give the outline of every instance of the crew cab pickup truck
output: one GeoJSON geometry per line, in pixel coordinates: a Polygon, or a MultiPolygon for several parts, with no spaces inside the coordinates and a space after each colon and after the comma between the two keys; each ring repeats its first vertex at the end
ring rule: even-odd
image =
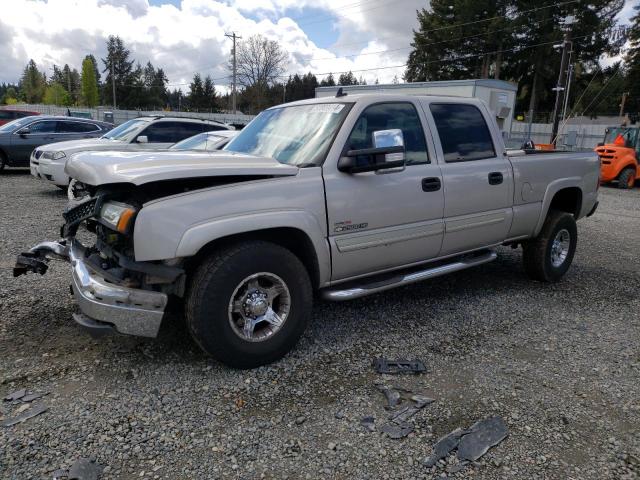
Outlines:
{"type": "Polygon", "coordinates": [[[82,186],[80,195],[65,209],[61,241],[41,243],[19,256],[14,273],[45,272],[50,258],[70,261],[72,289],[80,309],[74,320],[95,334],[107,331],[156,337],[170,297],[180,301],[190,333],[202,349],[232,367],[250,368],[277,360],[294,347],[309,321],[315,291],[326,300],[343,301],[490,262],[496,258],[495,246],[522,246],[525,271],[535,280],[557,282],[571,265],[577,245],[576,221],[596,211],[600,161],[594,153],[507,152],[496,124],[486,105],[479,100],[430,96],[400,96],[383,94],[314,99],[273,107],[260,114],[220,152],[155,152],[124,159],[108,152],[79,153],[66,162],[66,173],[82,186]],[[84,246],[75,235],[81,226],[94,233],[95,243],[84,246]]]}

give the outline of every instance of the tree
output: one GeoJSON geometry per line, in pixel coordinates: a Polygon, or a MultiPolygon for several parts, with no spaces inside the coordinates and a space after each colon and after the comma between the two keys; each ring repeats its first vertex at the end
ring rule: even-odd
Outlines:
{"type": "Polygon", "coordinates": [[[355,76],[350,70],[349,72],[345,74],[341,74],[338,81],[338,85],[344,86],[353,85],[357,85],[358,81],[355,76]]]}
{"type": "Polygon", "coordinates": [[[120,37],[116,36],[110,36],[107,41],[107,57],[102,60],[104,67],[103,72],[107,73],[102,91],[103,104],[113,104],[112,91],[113,82],[115,81],[116,91],[116,103],[125,108],[132,106],[130,102],[136,103],[135,95],[130,95],[131,85],[135,79],[133,77],[133,70],[134,60],[130,59],[131,52],[125,48],[124,43],[120,37]]]}
{"type": "Polygon", "coordinates": [[[43,98],[45,89],[46,81],[44,74],[39,71],[35,62],[31,59],[25,68],[20,81],[20,93],[21,95],[27,103],[40,103],[43,98]]]}
{"type": "Polygon", "coordinates": [[[625,110],[632,113],[637,114],[640,112],[640,4],[634,7],[637,12],[633,18],[631,19],[632,23],[628,37],[630,45],[625,58],[627,69],[625,83],[625,90],[629,95],[625,110]]]}
{"type": "Polygon", "coordinates": [[[281,75],[284,71],[288,57],[287,53],[283,50],[277,42],[267,39],[260,35],[253,35],[245,41],[242,41],[237,44],[236,63],[238,83],[245,87],[259,86],[264,89],[267,85],[273,84],[281,75]]]}
{"type": "Polygon", "coordinates": [[[216,110],[216,93],[215,86],[213,81],[209,75],[205,78],[202,91],[203,97],[201,107],[207,110],[212,111],[216,110]]]}
{"type": "Polygon", "coordinates": [[[202,79],[199,73],[196,73],[194,76],[192,81],[189,86],[189,93],[187,97],[188,104],[191,109],[198,110],[203,103],[204,95],[204,91],[202,79]]]}
{"type": "Polygon", "coordinates": [[[418,11],[419,30],[415,31],[404,79],[408,81],[441,80],[477,78],[502,78],[519,83],[516,109],[523,110],[535,109],[552,110],[556,94],[552,90],[557,82],[561,54],[552,46],[562,42],[565,31],[569,30],[574,41],[572,59],[577,73],[574,80],[580,85],[580,74],[590,75],[597,65],[598,59],[603,54],[615,54],[623,43],[611,34],[616,25],[615,17],[622,7],[624,0],[591,0],[588,5],[577,5],[573,2],[541,3],[537,0],[431,0],[429,9],[418,11]],[[565,22],[573,16],[575,22],[565,22]]]}
{"type": "Polygon", "coordinates": [[[98,105],[99,101],[99,94],[97,81],[95,73],[95,65],[88,55],[83,61],[82,66],[82,75],[81,79],[82,95],[82,99],[84,104],[89,107],[94,107],[98,105]]]}
{"type": "Polygon", "coordinates": [[[18,85],[2,83],[0,86],[0,104],[5,104],[10,105],[18,103],[18,93],[17,93],[19,89],[18,85]]]}
{"type": "Polygon", "coordinates": [[[48,105],[59,105],[68,106],[72,105],[71,97],[65,88],[59,83],[54,82],[46,87],[45,92],[43,99],[43,102],[48,105]]]}
{"type": "Polygon", "coordinates": [[[320,82],[320,86],[334,86],[336,85],[333,74],[330,73],[327,77],[320,82]]]}

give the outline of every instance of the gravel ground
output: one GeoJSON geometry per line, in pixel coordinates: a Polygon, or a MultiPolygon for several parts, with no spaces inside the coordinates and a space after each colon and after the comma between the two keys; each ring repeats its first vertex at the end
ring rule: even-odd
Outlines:
{"type": "MultiPolygon", "coordinates": [[[[56,238],[65,196],[16,169],[0,175],[0,392],[1,396],[22,388],[50,394],[32,402],[31,408],[46,404],[48,411],[15,426],[0,428],[0,478],[52,478],[54,470],[67,468],[80,457],[93,458],[104,468],[101,478],[363,478],[572,478],[576,479],[637,478],[640,474],[640,309],[639,288],[640,192],[602,188],[598,214],[579,223],[579,245],[573,266],[561,284],[547,285],[527,280],[521,266],[521,250],[500,249],[497,261],[482,267],[344,304],[317,303],[310,329],[292,353],[276,364],[251,371],[232,371],[202,354],[188,336],[179,316],[166,321],[157,340],[121,337],[93,340],[80,331],[70,317],[75,308],[68,289],[68,265],[55,263],[46,276],[10,277],[15,254],[39,241],[56,238]],[[511,435],[479,461],[453,474],[454,456],[429,469],[422,463],[438,437],[492,415],[502,415],[511,435]],[[362,428],[361,417],[373,416],[378,429],[386,417],[383,399],[375,384],[381,380],[436,399],[410,419],[416,431],[400,441],[362,428]],[[376,375],[370,364],[375,356],[421,358],[429,369],[421,375],[396,377],[376,375]]],[[[0,402],[0,418],[11,418],[22,408],[19,402],[0,402]]]]}

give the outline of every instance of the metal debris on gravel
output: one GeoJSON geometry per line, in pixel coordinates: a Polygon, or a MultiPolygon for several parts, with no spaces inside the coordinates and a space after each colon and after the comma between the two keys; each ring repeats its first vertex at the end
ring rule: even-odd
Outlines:
{"type": "Polygon", "coordinates": [[[8,418],[2,421],[1,425],[4,427],[12,426],[23,422],[27,420],[43,413],[47,411],[49,408],[43,405],[38,405],[24,412],[17,416],[12,418],[8,418]]]}
{"type": "Polygon", "coordinates": [[[434,402],[435,400],[420,394],[416,394],[404,388],[379,384],[375,386],[385,397],[386,403],[383,407],[391,412],[388,417],[388,421],[379,430],[387,434],[388,438],[397,439],[403,438],[413,432],[414,428],[408,421],[419,411],[427,405],[434,402]]]}
{"type": "Polygon", "coordinates": [[[373,362],[373,366],[377,373],[386,374],[413,373],[415,374],[425,372],[426,368],[423,362],[419,359],[409,360],[402,359],[394,360],[390,360],[383,358],[376,358],[373,362]]]}

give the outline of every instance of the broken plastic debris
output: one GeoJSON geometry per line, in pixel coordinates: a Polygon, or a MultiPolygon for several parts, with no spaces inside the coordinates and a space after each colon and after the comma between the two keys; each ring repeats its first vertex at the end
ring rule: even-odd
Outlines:
{"type": "Polygon", "coordinates": [[[401,395],[399,389],[394,388],[383,385],[377,385],[378,390],[383,393],[387,401],[387,405],[384,406],[385,409],[394,409],[400,404],[401,400],[401,395]]]}
{"type": "Polygon", "coordinates": [[[97,480],[103,468],[93,460],[86,458],[80,458],[70,467],[68,474],[68,480],[97,480]]]}
{"type": "Polygon", "coordinates": [[[470,428],[468,433],[461,438],[458,447],[457,458],[463,460],[476,461],[481,457],[492,447],[498,444],[508,436],[508,429],[502,418],[498,416],[494,416],[477,422],[470,428]]]}
{"type": "Polygon", "coordinates": [[[466,460],[474,462],[480,458],[492,447],[498,444],[508,436],[508,429],[502,418],[498,416],[494,416],[477,422],[472,427],[467,430],[457,429],[445,436],[439,439],[433,448],[434,452],[431,456],[426,458],[423,462],[427,467],[431,467],[451,452],[457,448],[457,457],[460,461],[460,465],[464,465],[466,460]]]}
{"type": "Polygon", "coordinates": [[[458,428],[445,436],[440,438],[434,446],[433,448],[434,452],[431,456],[426,458],[423,462],[427,467],[432,467],[441,459],[446,457],[450,452],[457,448],[460,440],[460,437],[468,431],[458,428]]]}
{"type": "Polygon", "coordinates": [[[11,393],[4,398],[4,401],[14,401],[19,399],[25,396],[26,394],[26,389],[21,389],[11,393]]]}
{"type": "Polygon", "coordinates": [[[389,422],[383,425],[380,430],[388,435],[391,439],[398,439],[403,438],[410,434],[413,430],[413,426],[406,422],[403,422],[398,424],[389,422]]]}
{"type": "Polygon", "coordinates": [[[31,393],[24,396],[20,398],[21,401],[27,403],[45,396],[49,394],[49,392],[44,392],[42,393],[31,393]]]}
{"type": "Polygon", "coordinates": [[[23,413],[15,417],[6,419],[2,422],[2,426],[7,427],[23,422],[29,419],[47,411],[48,407],[42,405],[38,405],[23,413]]]}
{"type": "Polygon", "coordinates": [[[375,421],[374,417],[370,416],[366,416],[368,417],[363,417],[360,422],[362,426],[370,432],[374,432],[375,430],[375,421]]]}
{"type": "Polygon", "coordinates": [[[421,373],[426,371],[426,368],[422,361],[417,359],[411,360],[397,359],[399,360],[390,360],[382,358],[376,358],[373,362],[373,366],[376,372],[386,374],[411,373],[421,373]]]}

